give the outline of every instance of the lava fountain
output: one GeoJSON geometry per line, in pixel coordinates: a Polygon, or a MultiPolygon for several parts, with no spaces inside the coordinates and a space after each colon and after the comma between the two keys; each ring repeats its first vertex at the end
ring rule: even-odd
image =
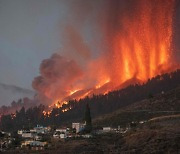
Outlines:
{"type": "Polygon", "coordinates": [[[120,5],[118,1],[110,2],[112,7],[112,12],[111,16],[116,16],[116,19],[108,25],[108,40],[110,45],[109,50],[109,54],[108,58],[111,62],[111,67],[113,71],[108,74],[112,74],[111,79],[116,85],[122,84],[124,82],[130,79],[135,78],[143,82],[150,78],[162,73],[169,71],[173,67],[172,50],[173,21],[174,9],[175,1],[173,0],[163,1],[165,0],[146,0],[148,1],[141,0],[137,0],[134,5],[129,11],[123,11],[131,8],[128,4],[124,7],[122,12],[118,13],[120,9],[120,5]]]}
{"type": "MultiPolygon", "coordinates": [[[[78,99],[95,94],[105,94],[109,91],[127,86],[128,85],[137,82],[145,82],[150,78],[162,73],[171,71],[176,68],[176,64],[173,58],[172,42],[173,32],[173,24],[175,4],[175,0],[136,0],[138,1],[130,0],[125,1],[113,0],[114,1],[106,0],[106,11],[103,15],[103,25],[98,22],[96,27],[102,27],[103,38],[103,51],[97,59],[88,59],[84,70],[75,59],[70,61],[56,54],[50,58],[43,61],[40,68],[40,76],[34,79],[33,84],[34,89],[38,91],[39,95],[43,95],[53,101],[59,100],[58,106],[61,106],[65,100],[65,102],[71,99],[78,99]]],[[[81,46],[80,42],[77,46],[81,46]]]]}

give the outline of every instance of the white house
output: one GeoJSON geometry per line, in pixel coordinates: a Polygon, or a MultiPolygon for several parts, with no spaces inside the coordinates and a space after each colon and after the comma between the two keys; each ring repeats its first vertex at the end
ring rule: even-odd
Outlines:
{"type": "Polygon", "coordinates": [[[42,136],[40,136],[36,134],[34,137],[35,140],[38,141],[42,140],[42,136]]]}
{"type": "Polygon", "coordinates": [[[18,135],[22,135],[23,131],[24,130],[18,130],[17,134],[18,132],[18,135]]]}
{"type": "Polygon", "coordinates": [[[33,128],[35,129],[31,129],[30,132],[32,132],[40,134],[44,134],[48,132],[49,130],[49,128],[47,127],[45,127],[38,125],[35,127],[33,128]]]}
{"type": "Polygon", "coordinates": [[[80,132],[85,126],[85,124],[81,123],[72,123],[72,128],[75,129],[76,129],[76,133],[80,132]]]}
{"type": "Polygon", "coordinates": [[[103,127],[103,132],[108,132],[112,131],[112,128],[110,127],[103,127]]]}
{"type": "Polygon", "coordinates": [[[21,147],[26,146],[32,146],[37,147],[35,146],[42,147],[43,147],[47,145],[47,142],[34,141],[28,140],[30,141],[25,141],[21,143],[21,147]]]}
{"type": "Polygon", "coordinates": [[[60,138],[63,139],[67,138],[67,134],[60,134],[60,138]]]}
{"type": "Polygon", "coordinates": [[[90,138],[94,137],[90,134],[86,134],[81,136],[84,138],[90,138]]]}
{"type": "Polygon", "coordinates": [[[18,132],[18,135],[22,135],[22,134],[30,131],[25,130],[18,130],[17,134],[18,132]]]}
{"type": "Polygon", "coordinates": [[[35,134],[27,131],[22,133],[22,138],[34,138],[35,136],[35,134]]]}
{"type": "Polygon", "coordinates": [[[55,132],[66,133],[67,133],[68,129],[66,128],[60,128],[55,130],[57,131],[55,132]]]}
{"type": "Polygon", "coordinates": [[[57,128],[53,135],[54,138],[61,138],[62,139],[67,138],[67,136],[69,132],[69,128],[59,128],[58,130],[57,128]]]}
{"type": "Polygon", "coordinates": [[[67,133],[61,132],[55,132],[53,135],[54,138],[59,138],[63,139],[67,138],[67,133]]]}

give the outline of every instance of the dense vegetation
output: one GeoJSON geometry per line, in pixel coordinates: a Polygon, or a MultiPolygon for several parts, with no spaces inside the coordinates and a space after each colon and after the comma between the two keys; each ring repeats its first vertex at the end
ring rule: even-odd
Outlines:
{"type": "Polygon", "coordinates": [[[161,75],[155,77],[147,81],[147,83],[140,85],[137,84],[128,86],[127,88],[111,92],[105,95],[95,95],[91,98],[87,97],[78,101],[76,100],[71,100],[68,104],[64,104],[61,108],[54,108],[49,116],[44,116],[43,112],[46,108],[45,106],[41,105],[29,108],[29,109],[22,108],[20,111],[16,111],[16,114],[3,115],[1,118],[1,122],[0,126],[2,130],[11,131],[17,130],[17,129],[33,127],[37,124],[41,124],[45,126],[48,125],[53,125],[60,126],[58,125],[68,124],[73,121],[79,121],[83,119],[84,112],[87,102],[91,109],[91,114],[93,118],[105,114],[110,113],[138,101],[142,100],[146,98],[152,99],[154,95],[159,93],[168,91],[177,87],[180,85],[180,70],[175,71],[169,74],[168,73],[161,75]],[[62,110],[72,108],[66,112],[62,112],[62,110]]]}

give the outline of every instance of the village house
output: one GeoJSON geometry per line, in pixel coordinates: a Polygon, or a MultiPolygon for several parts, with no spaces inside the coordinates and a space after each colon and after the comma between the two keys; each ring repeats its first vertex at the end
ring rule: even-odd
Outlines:
{"type": "Polygon", "coordinates": [[[40,134],[45,134],[49,132],[50,130],[50,128],[41,126],[39,125],[37,125],[37,126],[30,130],[30,132],[40,134]]]}
{"type": "Polygon", "coordinates": [[[17,133],[18,135],[22,135],[24,131],[25,132],[27,130],[18,130],[17,133]]]}
{"type": "Polygon", "coordinates": [[[106,132],[111,132],[113,129],[110,127],[103,127],[103,130],[101,131],[106,132]]]}
{"type": "Polygon", "coordinates": [[[81,136],[84,138],[90,138],[94,137],[90,134],[85,134],[81,136]]]}
{"type": "Polygon", "coordinates": [[[24,147],[30,146],[28,147],[45,147],[47,144],[47,142],[36,141],[30,140],[26,140],[28,141],[23,141],[21,144],[22,149],[24,147]]]}
{"type": "Polygon", "coordinates": [[[34,138],[35,137],[35,133],[33,133],[29,131],[24,130],[20,130],[19,132],[18,130],[18,134],[22,136],[22,138],[34,138]]]}
{"type": "Polygon", "coordinates": [[[18,136],[19,135],[23,138],[30,138],[36,140],[36,141],[40,141],[42,138],[43,137],[39,135],[41,134],[45,134],[49,132],[49,129],[46,127],[41,126],[37,125],[38,126],[33,128],[35,129],[27,130],[18,130],[17,134],[18,132],[18,136]]]}
{"type": "Polygon", "coordinates": [[[55,132],[66,133],[69,131],[69,128],[60,128],[55,130],[57,131],[55,132]]]}
{"type": "Polygon", "coordinates": [[[78,133],[84,129],[85,128],[85,124],[81,123],[72,123],[72,128],[75,129],[76,129],[76,133],[78,133]]]}
{"type": "Polygon", "coordinates": [[[58,130],[57,128],[53,135],[54,138],[59,138],[64,139],[68,137],[69,132],[69,128],[59,128],[58,130]]]}
{"type": "Polygon", "coordinates": [[[35,134],[30,132],[25,132],[22,134],[22,138],[34,138],[35,136],[35,134]]]}
{"type": "Polygon", "coordinates": [[[53,137],[55,138],[59,138],[63,139],[67,138],[67,134],[66,133],[58,132],[54,132],[53,137]]]}

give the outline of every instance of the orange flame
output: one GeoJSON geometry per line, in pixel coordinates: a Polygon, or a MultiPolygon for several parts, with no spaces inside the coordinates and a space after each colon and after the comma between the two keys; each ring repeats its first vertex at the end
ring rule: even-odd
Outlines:
{"type": "Polygon", "coordinates": [[[110,82],[110,79],[107,79],[103,82],[102,82],[95,86],[96,89],[98,89],[102,87],[104,85],[110,82]]]}
{"type": "MultiPolygon", "coordinates": [[[[90,62],[90,67],[88,73],[83,76],[89,79],[83,79],[78,86],[79,81],[72,86],[72,90],[66,91],[69,95],[64,98],[57,100],[53,103],[57,108],[61,108],[63,104],[68,104],[63,100],[74,99],[78,99],[95,94],[106,94],[110,91],[131,83],[134,82],[144,82],[153,77],[164,72],[168,72],[174,70],[174,66],[172,56],[173,53],[172,48],[173,22],[173,17],[175,1],[173,0],[169,0],[165,2],[162,0],[156,1],[152,1],[138,0],[136,5],[133,9],[133,15],[131,11],[126,12],[122,15],[116,16],[116,22],[114,26],[115,28],[110,27],[110,34],[106,38],[110,47],[108,52],[103,55],[96,61],[90,62]],[[89,89],[89,84],[85,84],[87,80],[93,80],[91,86],[89,89]]],[[[63,109],[62,112],[68,111],[70,109],[63,109]]]]}
{"type": "Polygon", "coordinates": [[[70,91],[70,93],[68,94],[72,95],[81,89],[77,89],[70,91]]]}
{"type": "Polygon", "coordinates": [[[124,16],[120,16],[118,20],[120,21],[121,25],[118,27],[116,27],[116,32],[113,36],[109,38],[112,45],[110,55],[112,62],[111,68],[114,70],[110,72],[111,79],[117,86],[130,79],[135,78],[144,82],[148,79],[160,74],[165,71],[168,72],[172,66],[172,51],[171,46],[173,30],[173,20],[174,4],[174,0],[170,0],[166,2],[162,1],[146,1],[140,0],[135,10],[133,15],[129,13],[125,14],[124,16]]]}

